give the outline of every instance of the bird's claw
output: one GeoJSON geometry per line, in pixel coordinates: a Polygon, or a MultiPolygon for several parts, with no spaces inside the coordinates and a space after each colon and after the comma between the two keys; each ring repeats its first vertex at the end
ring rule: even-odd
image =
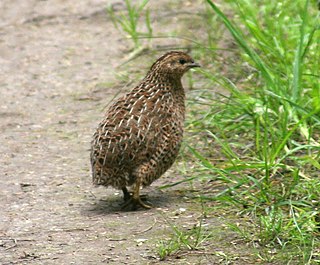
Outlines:
{"type": "Polygon", "coordinates": [[[138,209],[140,207],[146,209],[150,209],[152,208],[152,204],[147,204],[144,202],[142,201],[146,201],[146,195],[142,195],[141,197],[135,198],[132,196],[126,200],[125,201],[121,208],[124,210],[124,209],[128,209],[133,211],[138,209]]]}
{"type": "MultiPolygon", "coordinates": [[[[131,200],[132,196],[133,198],[133,193],[131,192],[129,192],[125,194],[123,198],[125,203],[130,200],[131,200]]],[[[142,195],[140,195],[140,199],[143,201],[147,201],[148,196],[144,194],[142,195]]]]}

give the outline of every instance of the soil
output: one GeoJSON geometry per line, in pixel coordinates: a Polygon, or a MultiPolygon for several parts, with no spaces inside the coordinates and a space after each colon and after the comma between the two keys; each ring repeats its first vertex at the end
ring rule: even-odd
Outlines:
{"type": "MultiPolygon", "coordinates": [[[[167,238],[172,232],[169,220],[173,220],[185,227],[192,227],[201,217],[201,206],[189,199],[192,187],[185,184],[162,190],[158,187],[184,178],[173,169],[146,191],[155,208],[133,212],[121,211],[122,194],[112,189],[94,188],[91,183],[89,156],[90,139],[103,114],[105,105],[118,93],[121,86],[116,77],[117,67],[128,59],[128,41],[120,34],[106,14],[105,9],[108,4],[114,3],[117,9],[124,8],[120,1],[85,0],[81,1],[61,0],[32,0],[24,1],[2,0],[0,4],[0,101],[0,163],[1,167],[0,200],[0,264],[209,264],[220,264],[223,250],[223,244],[217,242],[217,246],[209,251],[196,251],[191,254],[187,253],[161,261],[156,253],[158,241],[167,238]],[[221,255],[212,255],[213,251],[221,255]]],[[[223,221],[218,216],[205,219],[206,224],[220,228],[215,237],[221,240],[226,237],[221,229],[223,221]]],[[[231,247],[230,252],[237,256],[236,247],[231,247]]],[[[186,9],[190,3],[182,0],[186,9]]],[[[141,70],[146,71],[148,65],[143,65],[141,70]]],[[[235,238],[229,235],[229,243],[235,238]]]]}

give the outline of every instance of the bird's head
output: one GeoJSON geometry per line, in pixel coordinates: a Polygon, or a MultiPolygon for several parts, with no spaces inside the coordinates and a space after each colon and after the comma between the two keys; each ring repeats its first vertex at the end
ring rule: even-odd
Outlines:
{"type": "Polygon", "coordinates": [[[200,67],[199,63],[195,63],[191,56],[183,52],[179,51],[171,51],[161,56],[152,66],[150,70],[151,72],[155,72],[161,74],[169,75],[174,77],[181,78],[183,74],[187,72],[190,68],[200,67]]]}

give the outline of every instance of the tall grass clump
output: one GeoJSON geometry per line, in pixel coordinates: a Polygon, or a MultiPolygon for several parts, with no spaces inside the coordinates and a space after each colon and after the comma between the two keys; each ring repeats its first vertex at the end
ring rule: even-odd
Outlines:
{"type": "MultiPolygon", "coordinates": [[[[207,199],[215,200],[237,206],[241,206],[243,211],[252,214],[255,221],[255,231],[261,245],[268,247],[279,247],[283,253],[288,253],[288,259],[296,260],[305,264],[320,258],[320,253],[315,250],[319,247],[319,226],[320,166],[320,47],[319,16],[315,7],[308,1],[291,1],[287,0],[277,1],[255,1],[251,0],[229,1],[224,6],[229,7],[228,16],[211,0],[206,0],[213,14],[217,15],[230,34],[238,49],[238,62],[242,71],[236,74],[244,78],[233,81],[222,75],[205,70],[200,72],[208,81],[228,91],[229,95],[219,100],[207,96],[206,104],[212,100],[209,107],[204,108],[201,119],[197,116],[188,126],[194,129],[198,128],[206,133],[203,139],[206,143],[207,149],[219,149],[220,159],[204,156],[201,150],[190,147],[191,152],[199,159],[201,168],[206,170],[206,176],[222,182],[222,188],[218,194],[207,196],[207,199]]],[[[206,53],[213,52],[210,46],[206,53]]]]}
{"type": "Polygon", "coordinates": [[[133,42],[135,51],[139,51],[142,47],[141,38],[146,38],[148,39],[152,37],[152,28],[150,18],[150,11],[146,6],[150,0],[144,0],[136,2],[138,3],[133,3],[132,0],[125,0],[124,2],[125,6],[125,10],[121,11],[115,11],[112,5],[107,8],[107,12],[116,28],[121,32],[125,33],[126,35],[130,37],[133,42]],[[141,31],[141,21],[144,17],[144,25],[146,29],[145,31],[141,31]]]}

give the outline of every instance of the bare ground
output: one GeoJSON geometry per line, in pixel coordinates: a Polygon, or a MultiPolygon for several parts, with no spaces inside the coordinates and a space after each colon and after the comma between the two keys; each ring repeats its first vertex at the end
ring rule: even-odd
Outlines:
{"type": "MultiPolygon", "coordinates": [[[[201,215],[201,207],[188,198],[192,194],[191,187],[185,185],[163,190],[156,188],[162,185],[183,178],[174,171],[169,172],[148,190],[150,200],[156,207],[148,211],[124,212],[120,210],[121,196],[116,190],[92,187],[89,166],[89,145],[91,136],[103,113],[103,108],[118,91],[115,85],[108,87],[107,83],[116,84],[115,69],[126,57],[128,41],[123,39],[106,15],[105,8],[111,1],[94,0],[74,1],[41,1],[37,0],[17,1],[2,0],[0,4],[0,101],[0,163],[1,167],[0,200],[0,264],[206,264],[226,264],[218,253],[226,251],[237,260],[234,264],[250,264],[250,260],[240,255],[235,243],[236,239],[231,233],[227,238],[221,227],[224,221],[218,215],[205,220],[207,225],[218,228],[216,245],[201,251],[186,254],[160,262],[155,250],[158,239],[163,239],[172,231],[167,220],[174,220],[186,227],[192,227],[201,215]]],[[[185,8],[190,8],[187,0],[185,8]]]]}

